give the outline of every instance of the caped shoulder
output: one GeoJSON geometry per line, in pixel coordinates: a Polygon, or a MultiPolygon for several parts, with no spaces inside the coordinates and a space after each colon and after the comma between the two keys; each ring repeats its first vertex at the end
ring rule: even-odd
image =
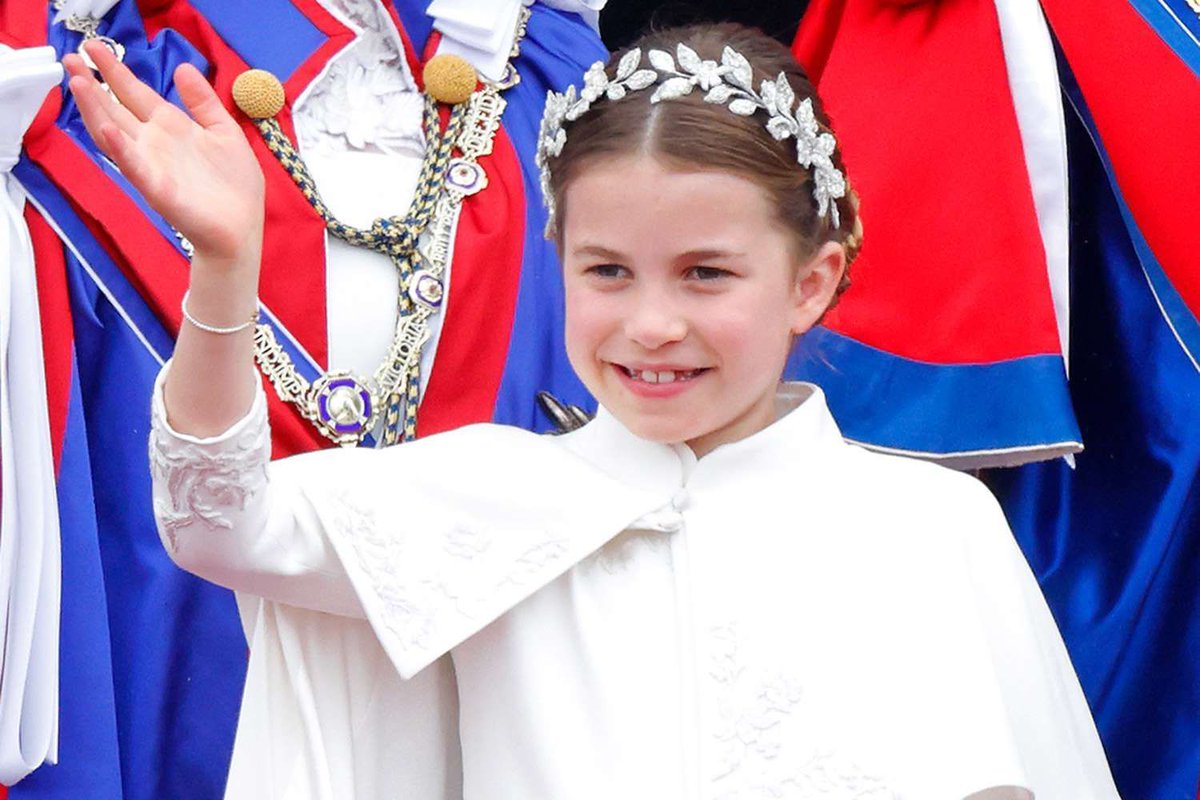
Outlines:
{"type": "Polygon", "coordinates": [[[861,506],[887,518],[892,525],[926,531],[942,530],[970,536],[972,531],[1002,529],[1008,536],[1008,528],[1001,508],[989,489],[974,476],[936,464],[908,457],[871,451],[856,445],[848,445],[844,449],[840,474],[852,493],[862,498],[861,506]]]}

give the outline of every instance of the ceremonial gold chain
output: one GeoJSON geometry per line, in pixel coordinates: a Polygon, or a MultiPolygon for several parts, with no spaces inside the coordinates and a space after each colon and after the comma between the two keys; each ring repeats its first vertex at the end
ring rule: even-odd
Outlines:
{"type": "Polygon", "coordinates": [[[328,371],[311,384],[299,372],[269,325],[258,324],[255,334],[256,360],[280,398],[290,403],[324,435],[339,445],[356,446],[383,420],[380,445],[394,444],[415,437],[422,348],[430,338],[429,321],[444,301],[444,276],[451,252],[455,218],[462,200],[487,186],[487,175],[477,161],[490,153],[506,103],[500,93],[520,80],[513,65],[530,13],[523,9],[506,73],[499,82],[485,82],[466,102],[455,106],[445,132],[441,135],[436,103],[427,96],[425,122],[427,146],[417,190],[407,216],[376,220],[369,230],[359,230],[336,220],[324,205],[299,155],[273,118],[255,119],[264,140],[337,238],[390,255],[398,270],[399,288],[397,324],[386,356],[368,382],[345,370],[328,371]],[[451,149],[458,149],[459,156],[451,158],[451,149]]]}

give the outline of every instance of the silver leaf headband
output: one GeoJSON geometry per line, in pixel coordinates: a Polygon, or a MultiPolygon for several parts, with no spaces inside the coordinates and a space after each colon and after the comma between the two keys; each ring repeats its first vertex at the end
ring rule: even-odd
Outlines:
{"type": "Polygon", "coordinates": [[[548,214],[547,235],[552,233],[556,206],[551,192],[549,158],[559,156],[566,142],[564,123],[578,120],[601,96],[615,102],[631,91],[639,91],[655,86],[650,103],[681,98],[698,88],[705,92],[704,102],[725,105],[738,116],[750,116],[762,109],[768,113],[767,130],[777,141],[795,137],[798,163],[813,173],[813,195],[822,216],[828,214],[834,229],[841,225],[835,200],[845,195],[847,187],[843,173],[834,166],[831,158],[837,142],[830,132],[821,132],[813,111],[811,98],[805,98],[796,106],[796,95],[782,71],[775,80],[762,80],[758,93],[753,90],[751,65],[743,55],[726,46],[719,61],[703,60],[693,49],[680,42],[674,55],[654,48],[647,52],[649,67],[641,67],[642,53],[639,47],[629,51],[619,60],[614,79],[608,79],[603,61],[594,63],[585,73],[583,87],[577,94],[574,84],[563,93],[549,92],[539,134],[536,163],[540,170],[542,191],[548,214]]]}

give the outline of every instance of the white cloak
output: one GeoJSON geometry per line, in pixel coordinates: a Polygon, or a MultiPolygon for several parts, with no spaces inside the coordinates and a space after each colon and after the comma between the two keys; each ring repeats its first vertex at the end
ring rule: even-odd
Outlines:
{"type": "Polygon", "coordinates": [[[151,447],[156,511],[164,544],[182,567],[238,591],[252,654],[227,798],[471,798],[889,798],[958,800],[968,796],[1076,800],[1117,797],[1093,722],[1053,620],[992,496],[972,478],[927,464],[868,452],[844,443],[817,387],[793,384],[781,393],[781,418],[769,428],[696,459],[688,449],[640,440],[605,412],[579,432],[555,438],[481,424],[387,450],[322,451],[270,463],[264,399],[223,436],[203,441],[171,432],[157,391],[151,447]]]}

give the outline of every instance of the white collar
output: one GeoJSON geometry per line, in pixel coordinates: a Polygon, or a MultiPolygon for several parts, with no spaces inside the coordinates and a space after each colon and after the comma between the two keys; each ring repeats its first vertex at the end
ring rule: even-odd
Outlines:
{"type": "Polygon", "coordinates": [[[748,470],[796,469],[799,464],[819,466],[822,456],[844,446],[842,435],[828,409],[823,391],[815,383],[781,383],[776,396],[776,421],[746,438],[719,446],[699,460],[686,444],[664,444],[644,439],[633,433],[610,412],[602,406],[593,421],[579,430],[561,437],[563,444],[609,475],[625,483],[653,491],[669,493],[683,486],[719,481],[721,476],[748,470]]]}

